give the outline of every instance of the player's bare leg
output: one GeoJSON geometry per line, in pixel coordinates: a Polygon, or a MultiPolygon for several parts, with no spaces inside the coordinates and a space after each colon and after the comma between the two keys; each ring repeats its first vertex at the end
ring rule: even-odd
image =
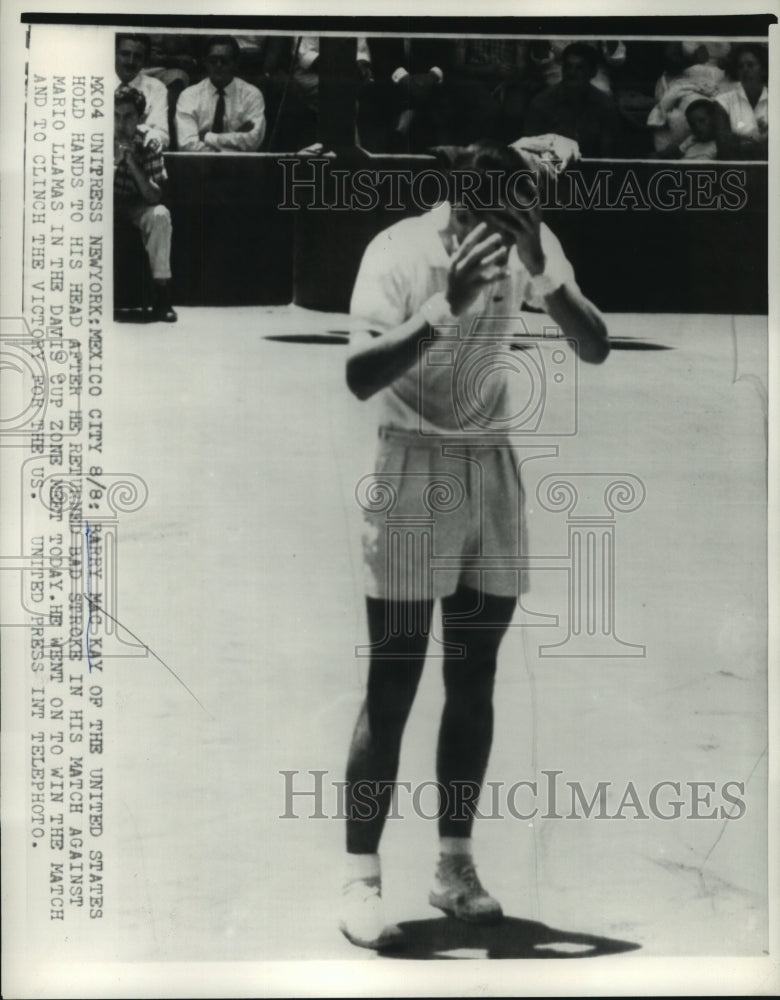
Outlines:
{"type": "Polygon", "coordinates": [[[502,918],[501,906],[481,886],[472,862],[471,835],[475,812],[491,749],[493,730],[493,694],[498,648],[511,620],[517,599],[479,593],[468,588],[460,588],[457,592],[443,600],[444,643],[464,649],[464,657],[448,656],[444,664],[445,699],[437,751],[437,778],[442,791],[441,811],[438,822],[441,852],[430,900],[432,904],[462,919],[474,922],[492,922],[502,918]],[[469,615],[467,621],[453,621],[453,616],[469,615]]]}
{"type": "Polygon", "coordinates": [[[358,716],[348,756],[345,804],[347,819],[347,861],[341,929],[354,944],[374,948],[390,947],[402,939],[400,928],[385,925],[381,906],[381,877],[378,853],[379,842],[392,799],[392,786],[396,779],[402,736],[415,696],[424,664],[432,602],[404,605],[367,597],[369,639],[377,648],[370,660],[366,697],[358,716]],[[402,620],[419,624],[409,634],[392,635],[390,622],[402,620]]]}

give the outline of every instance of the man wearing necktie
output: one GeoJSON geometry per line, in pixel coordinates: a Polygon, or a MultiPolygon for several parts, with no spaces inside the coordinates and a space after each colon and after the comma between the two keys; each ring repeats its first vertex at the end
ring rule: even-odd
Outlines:
{"type": "Polygon", "coordinates": [[[179,149],[185,151],[256,151],[261,145],[266,129],[264,98],[260,91],[235,75],[238,67],[240,48],[234,38],[227,36],[216,36],[208,40],[205,60],[208,77],[196,85],[186,88],[179,97],[176,113],[176,128],[179,149]]]}

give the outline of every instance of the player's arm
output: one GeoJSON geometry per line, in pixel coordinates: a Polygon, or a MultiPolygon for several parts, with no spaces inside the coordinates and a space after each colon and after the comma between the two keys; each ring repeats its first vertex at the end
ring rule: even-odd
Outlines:
{"type": "Polygon", "coordinates": [[[551,318],[557,323],[565,337],[574,342],[579,357],[584,361],[599,364],[606,359],[610,351],[607,327],[600,312],[579,290],[569,284],[565,283],[544,297],[546,309],[551,318]]]}
{"type": "Polygon", "coordinates": [[[431,326],[457,323],[457,316],[475,300],[482,288],[503,275],[507,252],[498,233],[486,237],[487,227],[479,224],[464,240],[451,256],[446,292],[435,294],[416,312],[384,333],[376,335],[365,329],[354,338],[346,365],[346,378],[349,389],[360,399],[365,400],[392,383],[418,360],[421,341],[429,339],[431,326]]]}
{"type": "Polygon", "coordinates": [[[565,338],[573,342],[580,358],[585,361],[598,364],[605,360],[610,351],[607,327],[599,310],[581,292],[573,279],[573,273],[557,241],[548,230],[547,252],[543,245],[541,230],[541,214],[538,208],[532,207],[524,210],[508,209],[501,213],[490,213],[494,223],[513,236],[518,256],[532,277],[532,286],[537,297],[543,301],[545,309],[560,328],[565,338]]]}
{"type": "Polygon", "coordinates": [[[422,312],[417,312],[405,322],[384,334],[366,330],[361,332],[353,338],[346,368],[346,379],[348,387],[358,399],[365,400],[391,383],[413,365],[419,356],[419,345],[429,334],[429,323],[422,312]]]}

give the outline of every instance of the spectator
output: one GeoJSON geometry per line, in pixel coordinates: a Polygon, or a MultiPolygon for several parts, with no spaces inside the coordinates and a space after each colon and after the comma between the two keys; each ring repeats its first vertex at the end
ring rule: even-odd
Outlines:
{"type": "Polygon", "coordinates": [[[150,54],[142,74],[158,80],[168,88],[173,84],[179,84],[182,89],[190,84],[192,76],[197,72],[197,56],[194,50],[198,36],[188,36],[170,33],[150,35],[150,54]]]}
{"type": "Polygon", "coordinates": [[[455,41],[454,52],[454,68],[461,78],[479,80],[486,84],[490,90],[494,90],[505,82],[522,76],[526,66],[526,43],[512,39],[490,38],[468,38],[455,41]]]}
{"type": "MultiPolygon", "coordinates": [[[[421,151],[432,145],[453,144],[465,145],[477,138],[496,136],[499,128],[499,104],[488,83],[475,75],[463,74],[464,65],[458,54],[457,43],[450,39],[382,37],[370,40],[375,83],[363,90],[360,101],[359,130],[361,144],[374,151],[421,151]]],[[[496,40],[495,44],[503,47],[503,42],[496,40]]]]}
{"type": "Polygon", "coordinates": [[[176,130],[179,149],[187,151],[255,151],[261,146],[266,126],[264,100],[260,90],[236,76],[241,51],[234,38],[227,36],[214,36],[207,41],[205,61],[208,78],[184,90],[179,98],[176,113],[176,130]]]}
{"type": "Polygon", "coordinates": [[[597,54],[597,68],[590,82],[593,86],[606,93],[612,93],[612,72],[622,67],[626,59],[626,45],[620,40],[601,40],[555,39],[532,42],[529,48],[529,60],[537,77],[542,76],[547,87],[560,83],[563,77],[562,63],[563,53],[570,44],[586,45],[597,54]]]}
{"type": "Polygon", "coordinates": [[[680,145],[691,133],[685,114],[685,108],[691,100],[699,98],[713,99],[725,88],[725,75],[716,58],[711,57],[707,43],[672,43],[667,47],[666,56],[667,68],[656,84],[655,93],[656,103],[646,121],[653,131],[653,142],[656,153],[660,156],[674,156],[680,145]]]}
{"type": "Polygon", "coordinates": [[[691,101],[685,108],[685,114],[691,134],[683,140],[678,149],[679,157],[686,159],[713,160],[718,158],[717,137],[719,133],[720,109],[715,102],[701,98],[697,98],[691,101]]]}
{"type": "Polygon", "coordinates": [[[625,58],[620,65],[613,65],[610,70],[611,82],[621,121],[620,150],[622,156],[629,158],[645,158],[654,154],[653,135],[648,123],[648,117],[655,104],[654,90],[657,80],[664,70],[664,46],[661,42],[630,40],[625,43],[625,58]]]}
{"type": "Polygon", "coordinates": [[[710,39],[705,42],[692,40],[681,42],[680,46],[683,56],[696,63],[712,65],[718,68],[725,69],[731,48],[731,42],[720,42],[710,39]]]}
{"type": "Polygon", "coordinates": [[[480,136],[510,141],[519,135],[528,103],[541,87],[528,77],[528,42],[511,39],[470,39],[455,41],[455,71],[459,80],[468,81],[483,88],[482,101],[492,103],[487,109],[479,110],[481,121],[476,122],[470,139],[480,136]]]}
{"type": "Polygon", "coordinates": [[[192,78],[197,73],[198,63],[195,48],[198,43],[197,37],[170,33],[150,35],[151,45],[151,53],[142,75],[154,78],[165,86],[167,94],[167,123],[169,134],[175,142],[175,112],[178,98],[184,89],[189,86],[192,78]]]}
{"type": "Polygon", "coordinates": [[[417,151],[444,141],[447,97],[441,86],[450,69],[451,55],[449,43],[444,39],[383,37],[371,40],[373,80],[361,90],[359,102],[358,131],[361,145],[375,152],[417,151]]]}
{"type": "Polygon", "coordinates": [[[584,43],[574,42],[565,49],[562,56],[562,81],[545,89],[532,100],[526,113],[522,134],[526,136],[553,133],[576,140],[584,157],[607,157],[615,155],[619,122],[616,104],[612,97],[593,86],[591,82],[598,68],[598,55],[592,47],[584,43]]]}
{"type": "Polygon", "coordinates": [[[125,220],[140,231],[149,260],[155,289],[154,318],[166,322],[176,322],[177,315],[172,307],[170,258],[172,230],[169,210],[161,202],[164,185],[167,179],[162,153],[152,144],[145,144],[139,128],[145,108],[145,98],[139,90],[122,84],[114,94],[114,204],[115,218],[125,220]]]}
{"type": "Polygon", "coordinates": [[[359,97],[358,130],[360,145],[375,152],[417,151],[442,141],[445,99],[441,89],[450,61],[447,42],[441,39],[420,39],[383,37],[371,40],[373,80],[361,90],[359,97]]]}
{"type": "Polygon", "coordinates": [[[737,80],[736,88],[718,95],[717,100],[728,114],[731,134],[730,153],[735,157],[766,158],[768,148],[768,92],[766,84],[768,75],[767,52],[762,45],[746,43],[734,49],[731,71],[737,80]]]}
{"type": "Polygon", "coordinates": [[[266,58],[268,47],[268,37],[263,35],[251,35],[239,34],[234,36],[240,51],[240,63],[244,79],[260,89],[260,82],[266,77],[266,58]]]}
{"type": "Polygon", "coordinates": [[[139,34],[120,34],[115,37],[115,71],[120,84],[133,87],[143,95],[146,109],[138,130],[145,144],[157,144],[158,151],[168,149],[170,142],[168,120],[168,94],[164,84],[151,76],[145,75],[142,70],[149,60],[151,49],[151,41],[149,35],[139,34]]]}
{"type": "MultiPolygon", "coordinates": [[[[299,36],[293,39],[292,56],[292,67],[290,83],[283,105],[277,147],[299,149],[317,142],[319,138],[320,102],[320,40],[318,36],[299,36]]],[[[373,81],[371,54],[365,37],[356,36],[356,55],[354,73],[342,81],[350,90],[354,89],[356,99],[360,85],[373,81]]]]}
{"type": "MultiPolygon", "coordinates": [[[[302,36],[298,45],[293,72],[293,85],[300,99],[313,113],[318,114],[319,80],[319,36],[302,36]]],[[[370,51],[365,37],[357,36],[356,68],[359,79],[367,83],[372,76],[370,51]]]]}

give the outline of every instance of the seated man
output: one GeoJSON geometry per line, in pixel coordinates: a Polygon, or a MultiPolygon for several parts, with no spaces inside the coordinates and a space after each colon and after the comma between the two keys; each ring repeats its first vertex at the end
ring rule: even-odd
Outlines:
{"type": "Polygon", "coordinates": [[[168,208],[161,204],[162,186],[167,179],[163,158],[159,150],[144,144],[139,128],[145,107],[145,98],[137,89],[122,85],[116,90],[114,100],[114,204],[115,218],[125,220],[140,230],[150,263],[155,290],[154,318],[166,322],[176,322],[177,315],[172,306],[170,259],[172,226],[168,208]]]}
{"type": "Polygon", "coordinates": [[[390,36],[370,39],[374,81],[361,92],[358,123],[360,144],[373,152],[420,152],[431,146],[446,144],[465,144],[478,137],[495,137],[498,127],[499,103],[483,80],[463,76],[458,62],[458,51],[455,40],[423,37],[398,38],[390,36]]]}
{"type": "Polygon", "coordinates": [[[229,36],[214,36],[207,41],[205,61],[208,77],[183,91],[179,98],[175,117],[178,147],[182,151],[256,151],[262,143],[266,128],[264,99],[260,91],[235,75],[239,65],[240,49],[235,39],[229,36]]]}
{"type": "MultiPolygon", "coordinates": [[[[276,61],[278,70],[286,58],[290,66],[290,75],[285,87],[285,95],[276,126],[276,150],[299,150],[317,147],[321,129],[320,106],[320,36],[305,35],[290,38],[288,46],[278,47],[272,57],[276,61]]],[[[354,67],[341,66],[337,74],[341,87],[354,92],[357,100],[357,92],[361,85],[370,83],[372,76],[371,57],[366,38],[359,35],[355,40],[355,56],[354,67]]]]}
{"type": "Polygon", "coordinates": [[[562,82],[547,88],[534,97],[527,109],[523,130],[523,135],[536,135],[544,133],[553,133],[576,140],[584,157],[610,157],[616,154],[619,120],[616,103],[610,95],[596,88],[591,82],[598,69],[598,57],[596,51],[585,43],[572,43],[562,53],[562,82]]]}
{"type": "Polygon", "coordinates": [[[115,45],[115,69],[119,85],[131,86],[142,94],[145,100],[145,111],[139,127],[139,132],[143,138],[145,145],[156,144],[158,150],[165,150],[170,146],[168,119],[168,92],[164,83],[141,72],[149,62],[151,47],[151,39],[147,34],[116,34],[115,45]]]}
{"type": "Polygon", "coordinates": [[[200,55],[200,39],[196,36],[169,33],[150,35],[151,45],[151,52],[143,71],[144,77],[150,77],[160,82],[165,86],[167,94],[167,119],[169,134],[175,141],[175,111],[179,96],[184,89],[189,86],[193,77],[197,79],[198,56],[200,55]]]}

